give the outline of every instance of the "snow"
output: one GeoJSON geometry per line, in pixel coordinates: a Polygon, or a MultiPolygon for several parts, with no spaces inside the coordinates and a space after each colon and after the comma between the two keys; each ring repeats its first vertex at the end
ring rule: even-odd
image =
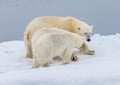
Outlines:
{"type": "Polygon", "coordinates": [[[24,42],[22,41],[11,41],[0,43],[0,85],[120,85],[120,34],[118,33],[114,35],[102,36],[100,34],[96,34],[92,36],[92,40],[89,44],[90,48],[95,50],[97,54],[93,55],[86,55],[79,53],[77,49],[74,50],[74,51],[78,56],[79,60],[76,62],[69,62],[71,63],[65,65],[61,63],[63,62],[62,61],[58,60],[53,64],[50,65],[50,67],[43,67],[36,69],[32,69],[32,59],[26,58],[25,57],[25,51],[24,42]]]}

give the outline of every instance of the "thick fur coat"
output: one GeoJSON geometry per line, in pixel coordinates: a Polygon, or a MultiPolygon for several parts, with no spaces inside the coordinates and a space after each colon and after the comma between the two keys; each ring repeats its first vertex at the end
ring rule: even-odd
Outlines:
{"type": "MultiPolygon", "coordinates": [[[[78,18],[70,17],[63,17],[47,16],[41,16],[43,17],[39,17],[34,19],[30,22],[26,28],[25,32],[24,33],[24,41],[26,49],[26,57],[31,58],[32,58],[33,54],[32,56],[31,42],[32,36],[33,36],[35,32],[44,27],[50,28],[50,29],[54,27],[61,29],[63,29],[71,32],[74,33],[78,34],[82,36],[86,36],[86,38],[89,42],[90,40],[90,35],[92,32],[92,26],[90,26],[84,22],[77,19],[78,18]]],[[[82,46],[80,51],[86,54],[92,55],[93,53],[94,55],[94,51],[89,50],[89,49],[86,43],[84,43],[83,46],[82,46]]]]}

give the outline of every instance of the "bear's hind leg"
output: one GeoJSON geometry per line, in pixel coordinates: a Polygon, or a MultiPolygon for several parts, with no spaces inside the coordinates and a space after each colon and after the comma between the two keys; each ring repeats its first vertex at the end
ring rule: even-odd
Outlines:
{"type": "Polygon", "coordinates": [[[33,60],[32,68],[39,68],[39,67],[44,65],[44,62],[40,61],[43,59],[41,58],[39,58],[35,56],[34,55],[33,60]]]}
{"type": "Polygon", "coordinates": [[[32,32],[26,31],[24,35],[24,42],[26,50],[26,58],[32,58],[33,57],[32,53],[31,44],[31,39],[30,41],[31,37],[30,36],[31,34],[30,33],[32,32]]]}
{"type": "Polygon", "coordinates": [[[44,64],[43,67],[49,67],[49,62],[48,62],[44,64]]]}
{"type": "Polygon", "coordinates": [[[34,61],[32,65],[32,68],[37,68],[41,66],[39,65],[41,64],[37,63],[37,61],[34,61]]]}
{"type": "Polygon", "coordinates": [[[26,48],[26,58],[32,58],[33,54],[32,56],[32,52],[31,45],[27,45],[26,48]]]}

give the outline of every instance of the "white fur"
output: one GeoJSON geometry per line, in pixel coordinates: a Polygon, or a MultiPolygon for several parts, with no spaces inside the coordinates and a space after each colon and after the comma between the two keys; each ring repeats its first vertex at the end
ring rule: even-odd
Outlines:
{"type": "Polygon", "coordinates": [[[48,33],[61,33],[68,32],[61,29],[55,28],[50,28],[52,29],[45,27],[44,27],[42,28],[35,32],[35,33],[32,39],[32,42],[33,46],[35,42],[36,44],[37,39],[38,39],[44,35],[48,33]]]}
{"type": "MultiPolygon", "coordinates": [[[[64,63],[66,64],[67,62],[68,64],[71,59],[71,56],[73,52],[73,48],[76,47],[76,48],[80,48],[85,41],[85,37],[84,36],[80,36],[77,34],[76,34],[69,32],[60,30],[60,33],[56,32],[58,33],[52,32],[54,33],[48,33],[40,37],[39,36],[39,32],[36,32],[34,36],[33,34],[32,43],[33,59],[33,68],[36,68],[42,66],[49,66],[50,63],[54,57],[59,56],[62,58],[63,62],[64,63]],[[36,40],[35,42],[33,41],[36,40]]],[[[59,31],[59,29],[54,29],[57,30],[59,31]]]]}
{"type": "MultiPolygon", "coordinates": [[[[74,17],[69,17],[71,16],[66,17],[62,17],[50,16],[43,16],[36,18],[31,21],[26,28],[26,29],[24,33],[24,41],[26,49],[26,57],[28,58],[32,58],[33,54],[32,55],[31,43],[32,35],[33,37],[34,33],[40,29],[42,29],[44,27],[50,28],[50,29],[54,27],[57,27],[59,29],[63,29],[73,33],[80,34],[78,35],[83,36],[85,35],[86,37],[86,39],[90,39],[89,34],[93,33],[92,32],[92,26],[90,26],[86,23],[74,17]],[[87,33],[87,37],[85,34],[87,33]]],[[[89,50],[88,46],[85,42],[84,46],[81,47],[82,49],[81,53],[82,52],[85,54],[93,54],[95,53],[90,51],[92,50],[89,50]],[[85,47],[87,48],[84,48],[85,47]]]]}

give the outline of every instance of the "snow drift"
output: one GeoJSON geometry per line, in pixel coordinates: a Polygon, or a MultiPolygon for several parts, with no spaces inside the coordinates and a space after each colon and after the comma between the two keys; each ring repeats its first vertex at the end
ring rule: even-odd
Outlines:
{"type": "Polygon", "coordinates": [[[25,58],[25,51],[24,42],[22,41],[12,41],[0,43],[0,85],[120,85],[120,34],[105,36],[101,36],[98,34],[96,34],[92,36],[92,40],[89,44],[90,48],[95,50],[96,52],[96,54],[92,56],[79,53],[77,49],[74,50],[74,52],[78,55],[79,59],[77,62],[72,62],[68,64],[64,65],[63,65],[61,61],[57,61],[49,67],[44,67],[36,69],[32,69],[32,59],[25,58]]]}

